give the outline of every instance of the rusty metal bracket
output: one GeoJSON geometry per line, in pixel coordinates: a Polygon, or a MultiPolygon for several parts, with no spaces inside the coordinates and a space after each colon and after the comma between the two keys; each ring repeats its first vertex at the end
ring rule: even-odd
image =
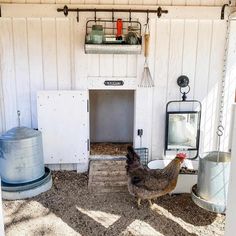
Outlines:
{"type": "Polygon", "coordinates": [[[68,12],[69,10],[67,6],[66,4],[62,10],[65,16],[68,16],[68,12]]]}
{"type": "Polygon", "coordinates": [[[168,12],[168,10],[162,10],[162,8],[160,7],[158,7],[157,11],[157,15],[159,19],[162,15],[163,14],[167,14],[168,12]]]}

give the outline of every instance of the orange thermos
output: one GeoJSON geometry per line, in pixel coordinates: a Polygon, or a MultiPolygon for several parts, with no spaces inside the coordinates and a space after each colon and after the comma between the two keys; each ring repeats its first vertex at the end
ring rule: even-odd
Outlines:
{"type": "Polygon", "coordinates": [[[117,30],[116,39],[118,40],[122,40],[122,33],[123,27],[123,23],[122,19],[117,19],[116,26],[117,26],[117,30]]]}

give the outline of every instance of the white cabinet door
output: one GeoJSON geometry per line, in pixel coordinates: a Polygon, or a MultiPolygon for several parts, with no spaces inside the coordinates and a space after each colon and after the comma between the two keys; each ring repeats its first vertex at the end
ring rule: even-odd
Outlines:
{"type": "Polygon", "coordinates": [[[88,160],[88,145],[89,147],[88,139],[89,135],[88,118],[88,91],[40,91],[37,98],[38,118],[38,128],[42,133],[43,140],[44,158],[46,164],[75,163],[86,163],[88,160]]]}

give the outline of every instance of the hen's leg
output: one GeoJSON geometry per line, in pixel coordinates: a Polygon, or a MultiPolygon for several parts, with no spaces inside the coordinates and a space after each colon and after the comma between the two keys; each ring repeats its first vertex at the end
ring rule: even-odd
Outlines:
{"type": "Polygon", "coordinates": [[[151,199],[148,200],[150,207],[150,209],[153,210],[155,209],[155,204],[152,203],[151,199]]]}
{"type": "Polygon", "coordinates": [[[148,200],[150,207],[151,209],[153,205],[151,200],[150,199],[148,200]]]}
{"type": "Polygon", "coordinates": [[[139,209],[141,205],[141,198],[138,198],[137,202],[138,206],[139,209]]]}

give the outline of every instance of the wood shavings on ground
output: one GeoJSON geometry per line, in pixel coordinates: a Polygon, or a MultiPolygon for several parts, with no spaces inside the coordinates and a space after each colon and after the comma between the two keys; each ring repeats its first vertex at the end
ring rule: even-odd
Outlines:
{"type": "Polygon", "coordinates": [[[90,146],[90,155],[124,155],[124,157],[127,153],[127,147],[131,145],[132,147],[132,143],[91,143],[90,146]]]}
{"type": "Polygon", "coordinates": [[[154,205],[153,210],[149,208],[148,203],[144,201],[140,209],[137,209],[136,199],[128,194],[112,193],[100,195],[89,194],[87,185],[88,179],[87,174],[80,174],[70,171],[61,171],[57,172],[53,172],[53,179],[54,183],[51,190],[31,199],[16,201],[3,201],[6,236],[65,236],[69,235],[86,236],[147,236],[184,236],[192,235],[207,236],[224,236],[225,216],[209,212],[196,206],[191,199],[190,194],[168,195],[161,197],[154,201],[154,205]]]}

